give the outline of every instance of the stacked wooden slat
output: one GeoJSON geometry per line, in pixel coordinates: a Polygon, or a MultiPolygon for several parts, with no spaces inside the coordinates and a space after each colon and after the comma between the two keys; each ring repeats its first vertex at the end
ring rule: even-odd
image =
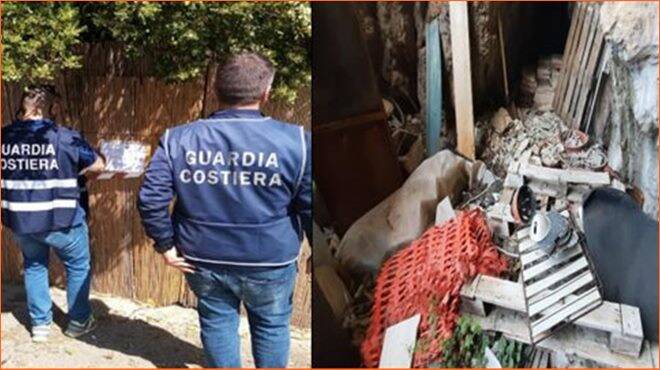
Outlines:
{"type": "Polygon", "coordinates": [[[555,329],[566,322],[572,322],[602,304],[602,298],[598,289],[595,276],[591,271],[588,261],[576,236],[571,245],[567,246],[562,250],[549,255],[543,251],[535,248],[536,244],[529,238],[523,239],[520,246],[523,286],[529,319],[531,343],[536,343],[552,334],[555,329]]]}
{"type": "Polygon", "coordinates": [[[601,58],[604,37],[599,25],[599,3],[576,3],[564,52],[562,74],[555,92],[553,103],[554,110],[568,125],[574,128],[580,128],[586,118],[587,107],[595,97],[596,69],[601,58]]]}

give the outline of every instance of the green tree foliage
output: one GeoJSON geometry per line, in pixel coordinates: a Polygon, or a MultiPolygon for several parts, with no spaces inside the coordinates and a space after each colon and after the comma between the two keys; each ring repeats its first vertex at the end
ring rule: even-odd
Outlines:
{"type": "Polygon", "coordinates": [[[83,29],[80,25],[78,8],[70,3],[51,3],[47,4],[13,3],[2,3],[3,67],[3,79],[7,81],[17,81],[24,80],[30,83],[52,80],[59,70],[80,67],[81,57],[72,51],[75,46],[80,43],[80,36],[83,29]]]}
{"type": "Polygon", "coordinates": [[[293,98],[295,89],[310,82],[310,44],[311,34],[310,7],[307,3],[275,2],[252,3],[242,2],[216,2],[210,3],[194,2],[176,3],[140,2],[57,4],[5,3],[3,34],[6,43],[3,60],[7,66],[19,66],[5,76],[6,80],[27,80],[52,79],[59,69],[79,67],[80,59],[74,46],[78,43],[112,41],[123,43],[130,58],[146,58],[153,75],[172,82],[184,81],[200,76],[210,61],[221,62],[225,55],[244,50],[260,52],[269,57],[276,66],[275,94],[281,97],[293,98]],[[25,45],[26,39],[39,39],[39,49],[25,45]],[[7,8],[11,9],[12,17],[7,12],[7,8]],[[36,23],[40,25],[38,29],[33,28],[36,23]]]}

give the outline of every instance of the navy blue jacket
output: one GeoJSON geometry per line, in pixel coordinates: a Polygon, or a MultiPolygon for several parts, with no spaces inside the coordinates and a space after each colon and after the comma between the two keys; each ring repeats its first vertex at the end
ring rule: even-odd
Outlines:
{"type": "Polygon", "coordinates": [[[310,135],[298,126],[277,121],[254,110],[227,110],[214,113],[211,117],[166,130],[147,170],[139,195],[138,205],[147,235],[155,240],[157,250],[163,251],[175,246],[186,259],[195,262],[248,266],[280,266],[294,262],[297,258],[304,230],[311,237],[311,150],[310,135]],[[170,203],[176,197],[173,214],[168,213],[170,203]]]}
{"type": "Polygon", "coordinates": [[[49,120],[16,121],[2,128],[2,156],[0,160],[2,172],[2,223],[17,234],[26,234],[53,231],[74,226],[84,221],[84,212],[80,205],[80,189],[78,181],[79,172],[93,163],[96,159],[96,155],[88,144],[77,131],[56,124],[49,120]]]}

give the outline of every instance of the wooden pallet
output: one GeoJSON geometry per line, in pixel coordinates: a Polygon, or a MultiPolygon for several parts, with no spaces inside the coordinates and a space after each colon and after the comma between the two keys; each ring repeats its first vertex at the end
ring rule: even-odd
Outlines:
{"type": "MultiPolygon", "coordinates": [[[[648,366],[645,356],[644,340],[639,309],[628,305],[605,301],[600,306],[575,320],[572,324],[559,329],[556,334],[538,343],[540,348],[556,349],[562,346],[563,337],[573,338],[564,344],[572,343],[579,340],[574,334],[578,332],[590,332],[591,337],[585,336],[584,341],[589,343],[579,345],[580,350],[577,354],[581,357],[614,366],[636,364],[632,367],[643,367],[648,366]],[[599,349],[591,356],[587,355],[588,349],[595,346],[599,349]],[[607,356],[601,358],[607,349],[607,356]]],[[[531,343],[522,283],[478,274],[472,282],[463,286],[461,293],[463,312],[479,318],[484,329],[499,331],[516,340],[526,343],[531,343]],[[507,317],[500,321],[499,316],[507,317]]]]}
{"type": "Polygon", "coordinates": [[[536,248],[536,243],[529,238],[527,229],[522,229],[521,234],[526,236],[520,241],[519,248],[523,291],[529,323],[531,343],[536,343],[548,337],[560,326],[573,321],[601,305],[603,300],[599,291],[595,274],[591,271],[591,267],[576,232],[568,246],[550,255],[536,248]]]}
{"type": "MultiPolygon", "coordinates": [[[[610,349],[608,333],[601,331],[592,330],[577,326],[571,325],[562,328],[554,335],[537,344],[535,347],[550,351],[559,352],[585,359],[594,361],[605,367],[638,368],[649,368],[658,367],[658,344],[642,341],[642,349],[639,356],[632,356],[616,353],[610,349]]],[[[529,344],[529,338],[526,315],[501,308],[494,308],[488,315],[482,316],[474,314],[467,314],[481,326],[483,330],[498,332],[509,339],[529,344]]]]}
{"type": "Polygon", "coordinates": [[[577,128],[581,127],[583,122],[588,116],[587,107],[591,106],[595,96],[597,77],[596,70],[601,61],[604,37],[599,25],[599,3],[576,3],[574,9],[564,52],[562,72],[554,94],[553,107],[556,113],[570,126],[577,128]]]}

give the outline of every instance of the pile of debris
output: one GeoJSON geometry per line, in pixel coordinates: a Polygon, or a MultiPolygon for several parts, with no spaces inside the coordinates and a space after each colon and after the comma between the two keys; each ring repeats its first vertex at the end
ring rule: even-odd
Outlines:
{"type": "Polygon", "coordinates": [[[607,165],[607,157],[601,143],[590,143],[587,135],[578,130],[573,130],[568,127],[559,116],[552,112],[543,112],[536,110],[529,110],[523,113],[523,120],[511,118],[508,111],[504,108],[500,108],[491,118],[486,142],[481,157],[498,176],[502,177],[506,176],[506,168],[513,161],[517,161],[524,157],[538,157],[543,166],[555,168],[580,168],[590,170],[603,170],[607,165]]]}
{"type": "MultiPolygon", "coordinates": [[[[544,166],[542,149],[527,136],[528,142],[518,146],[519,150],[507,159],[511,161],[504,171],[504,180],[493,178],[483,183],[471,182],[469,187],[464,190],[462,200],[455,209],[462,211],[483,210],[496,247],[502,254],[508,256],[511,269],[505,277],[511,282],[525,279],[525,268],[533,268],[531,278],[526,279],[532,283],[548,278],[555,292],[563,289],[556,289],[567,284],[569,293],[585,295],[588,305],[576,306],[575,311],[585,312],[598,306],[602,300],[595,287],[596,279],[589,269],[589,265],[580,262],[585,249],[579,236],[583,231],[581,216],[581,205],[586,194],[596,187],[609,186],[625,191],[625,186],[608,172],[571,168],[573,164],[566,158],[582,158],[591,148],[586,148],[580,137],[575,138],[556,134],[564,125],[554,114],[547,113],[530,115],[527,121],[538,138],[555,138],[561,149],[560,167],[544,166]],[[541,238],[530,231],[535,214],[543,216],[551,230],[541,238]],[[549,270],[538,271],[539,261],[544,261],[542,254],[550,251],[559,257],[549,270]],[[553,241],[544,252],[533,248],[526,251],[529,255],[521,258],[523,248],[549,238],[553,241]],[[552,272],[568,266],[572,268],[573,273],[558,280],[552,272]],[[579,269],[572,264],[580,263],[579,269]],[[559,227],[559,232],[551,227],[559,227]]],[[[344,327],[352,331],[354,343],[364,346],[369,337],[366,332],[369,323],[374,324],[374,312],[374,280],[368,276],[357,287],[345,312],[344,327]]],[[[526,318],[530,332],[543,329],[543,333],[535,331],[531,342],[553,333],[573,317],[552,317],[551,321],[546,321],[543,311],[536,312],[538,305],[524,310],[534,310],[534,314],[526,318]],[[532,329],[532,323],[538,323],[540,329],[532,329]]],[[[448,197],[438,204],[437,218],[449,223],[456,218],[448,197]]],[[[433,353],[414,352],[413,360],[417,366],[423,366],[422,362],[435,359],[433,353]]],[[[375,365],[379,354],[377,343],[371,343],[365,360],[375,365]]],[[[386,265],[401,258],[412,250],[410,245],[386,261],[386,265]]],[[[519,132],[522,137],[527,126],[518,129],[511,123],[503,133],[519,132]]],[[[531,289],[524,292],[544,305],[548,301],[532,296],[538,288],[530,285],[531,289]]],[[[427,326],[423,313],[420,328],[427,326]]],[[[397,323],[387,321],[380,329],[397,323]]],[[[382,331],[377,337],[379,342],[383,340],[382,331]]],[[[526,305],[524,300],[513,304],[526,305]]],[[[382,279],[383,268],[377,278],[382,279]]],[[[538,297],[545,297],[547,289],[538,297]]],[[[551,303],[548,309],[556,309],[551,303]]]]}

